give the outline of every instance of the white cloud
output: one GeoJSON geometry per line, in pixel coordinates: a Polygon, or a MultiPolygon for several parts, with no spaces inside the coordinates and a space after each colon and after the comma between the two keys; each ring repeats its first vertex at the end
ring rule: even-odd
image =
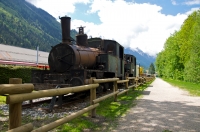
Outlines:
{"type": "Polygon", "coordinates": [[[199,6],[199,8],[197,7],[195,8],[191,8],[191,10],[185,13],[185,14],[189,15],[195,11],[199,10],[200,8],[199,6]]]}
{"type": "Polygon", "coordinates": [[[83,21],[79,23],[77,20],[71,22],[78,25],[74,26],[75,27],[81,25],[85,25],[88,36],[92,35],[93,36],[102,36],[108,39],[114,39],[124,46],[125,48],[129,47],[134,48],[139,48],[143,51],[151,55],[155,55],[162,50],[165,41],[174,31],[179,29],[183,22],[187,18],[187,14],[178,14],[175,16],[169,15],[165,15],[161,13],[162,7],[156,5],[152,5],[147,3],[142,4],[132,3],[128,3],[122,0],[117,0],[113,1],[107,0],[94,0],[90,7],[89,13],[95,13],[97,12],[102,23],[100,25],[96,25],[92,23],[84,23],[83,21]]]}
{"type": "Polygon", "coordinates": [[[177,5],[176,1],[175,0],[171,0],[171,1],[173,5],[177,5]]]}
{"type": "Polygon", "coordinates": [[[194,8],[189,12],[182,14],[177,14],[176,16],[170,15],[166,15],[161,13],[162,7],[156,5],[152,5],[148,3],[139,4],[134,2],[126,2],[122,0],[62,0],[27,0],[35,5],[47,11],[55,17],[66,15],[68,13],[73,13],[75,9],[75,3],[84,3],[90,5],[90,7],[88,10],[88,16],[91,13],[97,13],[102,24],[97,24],[90,22],[85,22],[81,20],[76,20],[78,19],[72,17],[71,28],[76,29],[81,25],[86,26],[85,31],[89,36],[96,37],[100,37],[107,39],[113,39],[117,41],[126,48],[128,47],[135,48],[140,48],[144,52],[148,53],[151,55],[155,55],[162,50],[164,44],[166,40],[175,30],[179,30],[181,25],[194,8]]]}
{"type": "Polygon", "coordinates": [[[186,0],[188,1],[184,2],[184,4],[189,5],[193,5],[200,4],[200,0],[186,0]]]}
{"type": "Polygon", "coordinates": [[[41,8],[46,11],[54,17],[57,18],[60,16],[64,16],[68,14],[69,13],[73,13],[75,11],[75,7],[74,4],[78,3],[82,3],[86,4],[90,2],[90,0],[26,0],[26,1],[31,3],[36,6],[36,7],[41,8]]]}

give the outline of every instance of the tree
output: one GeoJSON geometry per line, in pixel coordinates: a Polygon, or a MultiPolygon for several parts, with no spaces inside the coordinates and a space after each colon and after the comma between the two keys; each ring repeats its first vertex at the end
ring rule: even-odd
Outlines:
{"type": "Polygon", "coordinates": [[[190,52],[190,57],[188,61],[187,61],[185,65],[184,73],[185,78],[184,78],[186,81],[195,82],[199,83],[200,81],[200,58],[199,60],[200,56],[200,42],[199,44],[200,40],[200,13],[198,13],[198,18],[195,22],[194,26],[193,27],[191,30],[191,35],[192,33],[190,40],[192,46],[190,52]]]}
{"type": "Polygon", "coordinates": [[[161,77],[188,81],[199,83],[200,77],[200,42],[200,10],[196,11],[195,11],[190,15],[188,17],[184,22],[179,31],[176,31],[172,34],[170,36],[166,41],[164,47],[163,51],[162,51],[157,55],[156,62],[156,70],[161,77]]]}
{"type": "Polygon", "coordinates": [[[149,74],[155,74],[155,68],[153,63],[151,63],[149,69],[149,74]]]}

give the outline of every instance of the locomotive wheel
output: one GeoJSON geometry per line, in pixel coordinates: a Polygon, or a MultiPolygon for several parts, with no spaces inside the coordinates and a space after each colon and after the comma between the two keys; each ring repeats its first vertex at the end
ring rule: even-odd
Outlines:
{"type": "MultiPolygon", "coordinates": [[[[73,86],[80,86],[84,84],[82,80],[80,79],[82,78],[76,77],[75,77],[70,80],[70,84],[73,86]]],[[[89,90],[87,91],[86,91],[75,93],[75,95],[80,96],[82,98],[84,98],[88,96],[90,92],[89,90]]]]}
{"type": "Polygon", "coordinates": [[[82,80],[78,77],[75,77],[70,80],[70,84],[73,86],[80,86],[84,84],[82,80]]]}
{"type": "Polygon", "coordinates": [[[103,91],[106,92],[108,90],[113,90],[113,83],[106,83],[103,85],[104,87],[103,91]]]}
{"type": "Polygon", "coordinates": [[[96,93],[100,94],[103,93],[103,86],[101,85],[100,84],[98,88],[97,86],[96,93]]]}
{"type": "Polygon", "coordinates": [[[38,77],[34,77],[32,81],[34,83],[41,83],[41,79],[38,77]]]}

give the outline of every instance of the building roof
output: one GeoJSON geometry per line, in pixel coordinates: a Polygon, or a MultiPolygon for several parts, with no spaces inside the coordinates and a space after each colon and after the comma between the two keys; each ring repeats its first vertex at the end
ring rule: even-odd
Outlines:
{"type": "MultiPolygon", "coordinates": [[[[3,64],[5,63],[6,64],[14,62],[18,64],[21,64],[23,62],[27,65],[36,65],[37,63],[37,50],[33,50],[24,48],[17,47],[8,45],[0,44],[0,63],[3,64]]],[[[48,57],[49,53],[48,52],[38,51],[38,64],[41,64],[48,65],[48,57]]]]}

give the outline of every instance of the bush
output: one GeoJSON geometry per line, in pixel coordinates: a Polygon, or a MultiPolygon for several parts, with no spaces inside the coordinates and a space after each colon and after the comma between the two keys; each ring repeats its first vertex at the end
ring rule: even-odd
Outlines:
{"type": "Polygon", "coordinates": [[[0,65],[0,84],[8,84],[9,82],[9,78],[20,78],[22,79],[22,83],[30,83],[31,79],[31,70],[35,69],[39,69],[35,67],[21,66],[16,66],[8,65],[10,66],[6,65],[0,65]]]}

